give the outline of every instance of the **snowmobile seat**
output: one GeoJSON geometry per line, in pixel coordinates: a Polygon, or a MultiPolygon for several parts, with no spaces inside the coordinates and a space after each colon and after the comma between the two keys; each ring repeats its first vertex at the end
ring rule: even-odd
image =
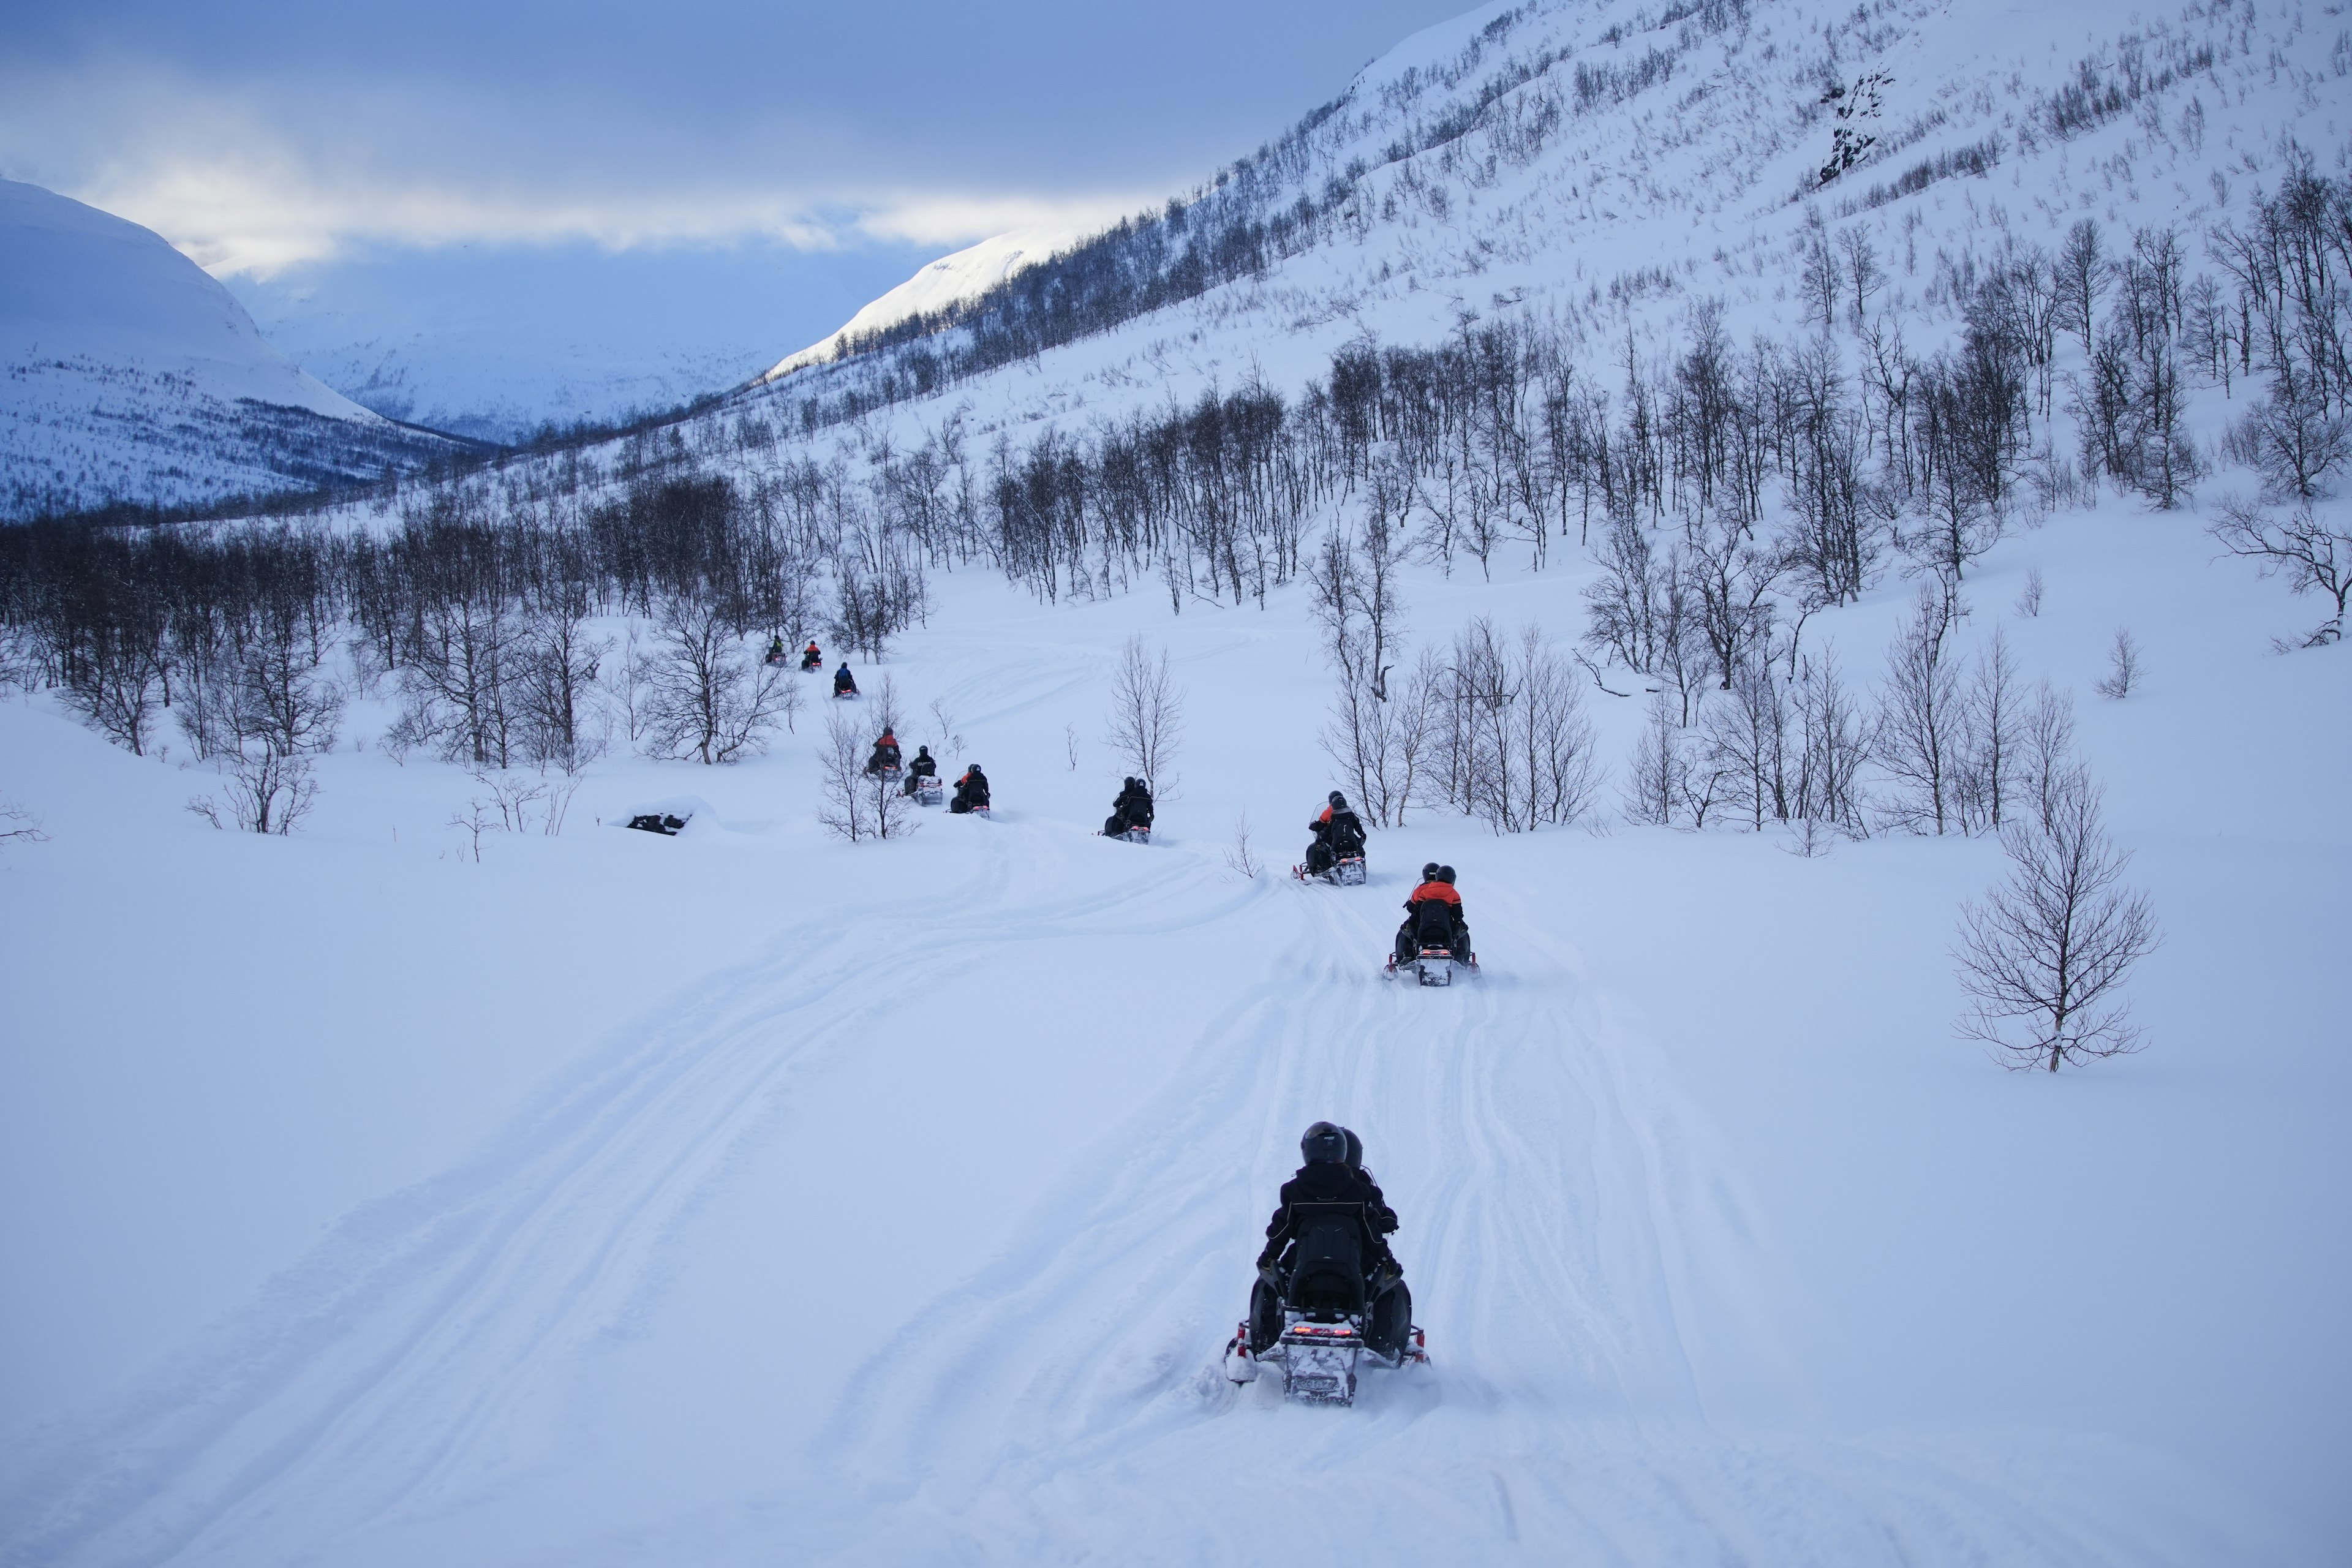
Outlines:
{"type": "Polygon", "coordinates": [[[1315,1321],[1328,1322],[1362,1314],[1367,1309],[1366,1244],[1370,1233],[1362,1204],[1304,1203],[1294,1205],[1292,1212],[1297,1227],[1286,1292],[1286,1305],[1315,1321]]]}

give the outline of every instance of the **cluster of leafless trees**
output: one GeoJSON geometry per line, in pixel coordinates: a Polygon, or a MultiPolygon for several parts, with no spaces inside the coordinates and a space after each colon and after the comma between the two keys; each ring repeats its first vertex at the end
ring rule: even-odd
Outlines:
{"type": "Polygon", "coordinates": [[[2277,195],[2259,204],[2248,226],[2216,228],[2211,247],[2236,287],[2234,308],[2210,287],[2193,298],[2191,335],[2216,374],[2260,375],[2263,392],[2225,437],[2225,453],[2253,467],[2263,479],[2260,500],[2226,500],[2211,531],[2228,550],[2286,577],[2294,593],[2316,592],[2333,603],[2334,614],[2299,640],[2308,647],[2339,640],[2352,586],[2352,528],[2339,510],[2322,505],[2336,494],[2352,451],[2352,184],[2323,176],[2299,158],[2277,195]],[[2264,502],[2287,508],[2282,517],[2264,502]]]}
{"type": "Polygon", "coordinates": [[[1832,648],[1802,655],[1792,649],[1740,666],[1729,688],[1700,694],[1695,721],[1685,722],[1670,690],[1658,689],[1625,785],[1626,813],[1635,822],[1687,826],[1790,827],[1810,852],[1832,835],[1860,837],[1883,829],[1935,834],[1996,833],[2047,794],[2053,774],[2069,765],[2074,721],[2070,700],[2044,684],[2027,689],[2004,637],[1997,631],[1971,658],[1954,645],[1960,605],[1937,584],[1925,583],[1887,653],[1885,676],[1874,690],[1850,685],[1832,648]]]}
{"type": "Polygon", "coordinates": [[[1497,834],[1577,822],[1591,807],[1600,784],[1593,731],[1583,707],[1581,679],[1538,626],[1506,635],[1486,617],[1475,618],[1444,649],[1425,646],[1405,670],[1402,606],[1394,587],[1400,541],[1376,516],[1352,539],[1333,532],[1308,568],[1317,617],[1339,683],[1321,740],[1360,814],[1377,826],[1401,826],[1412,805],[1454,810],[1484,821],[1497,834]]]}
{"type": "Polygon", "coordinates": [[[153,751],[167,716],[226,782],[201,807],[215,819],[262,831],[286,831],[312,800],[309,757],[333,746],[351,678],[372,689],[389,680],[400,705],[386,743],[396,756],[421,747],[477,772],[577,770],[601,752],[616,724],[646,753],[720,763],[757,748],[776,726],[790,723],[801,692],[782,668],[763,664],[754,639],[825,632],[876,655],[924,607],[919,559],[877,540],[863,507],[849,506],[847,526],[784,484],[746,494],[725,479],[647,479],[603,506],[494,511],[479,489],[442,486],[418,496],[390,531],[338,533],[286,525],[138,530],[44,524],[0,531],[0,616],[14,679],[55,689],[95,727],[141,755],[153,751]],[[650,623],[624,650],[594,623],[613,616],[650,623]]]}

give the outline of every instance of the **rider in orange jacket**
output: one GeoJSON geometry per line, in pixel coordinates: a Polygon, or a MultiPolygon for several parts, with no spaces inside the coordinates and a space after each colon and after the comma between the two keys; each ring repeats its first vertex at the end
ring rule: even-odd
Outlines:
{"type": "Polygon", "coordinates": [[[1400,963],[1411,961],[1420,944],[1439,941],[1451,947],[1457,957],[1468,958],[1472,950],[1461,898],[1455,889],[1454,868],[1433,862],[1423,866],[1423,880],[1404,903],[1406,917],[1398,932],[1396,949],[1400,963]]]}

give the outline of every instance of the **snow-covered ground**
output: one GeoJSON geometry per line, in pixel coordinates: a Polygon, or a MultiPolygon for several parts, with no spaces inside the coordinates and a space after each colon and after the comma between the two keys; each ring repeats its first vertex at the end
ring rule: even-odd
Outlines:
{"type": "MultiPolygon", "coordinates": [[[[2004,544],[1974,591],[1978,621],[2084,702],[2084,743],[2168,937],[2135,987],[2150,1048],[2077,1075],[2006,1074],[1951,1034],[1954,909],[1998,872],[1990,842],[1886,837],[1803,860],[1769,836],[1565,831],[1499,839],[1444,818],[1375,837],[1373,883],[1354,892],[1236,875],[1223,856],[1240,812],[1278,865],[1327,783],[1304,603],[1164,616],[1141,598],[1051,613],[969,577],[888,668],[916,710],[938,695],[998,784],[995,821],[929,817],[908,841],[846,847],[816,828],[813,723],[741,767],[599,763],[559,837],[492,836],[478,864],[446,819],[474,786],[455,768],[350,748],[325,759],[319,816],[291,840],[216,833],[179,808],[209,775],[129,757],[34,701],[1,706],[11,791],[51,836],[5,858],[6,1407],[23,1417],[1,1507],[13,1562],[1282,1561],[1325,1542],[1387,1563],[1522,1551],[1645,1562],[2326,1563],[2346,1544],[2342,1242],[2344,1037],[2331,994],[2346,937],[2344,653],[2270,654],[2281,603],[2181,521],[2111,509],[2004,544]],[[1407,1226],[1399,1239],[1435,1365],[1371,1384],[1353,1413],[1290,1410],[1216,1373],[1270,1194],[1317,1116],[1355,1125],[1407,1226]],[[1110,652],[1137,627],[1171,647],[1190,702],[1181,786],[1149,849],[1092,837],[1118,769],[1098,741],[1110,652]],[[1487,973],[1446,994],[1387,986],[1375,974],[1410,868],[1434,855],[1460,867],[1487,973]],[[2117,617],[2144,634],[2147,688],[2117,704],[2087,694],[2117,617]],[[685,795],[705,803],[675,841],[612,827],[632,808],[685,795]],[[2049,583],[2039,619],[2004,611],[2029,563],[2049,583]]],[[[1416,623],[1560,615],[1570,578],[1413,586],[1416,623]]],[[[1831,630],[1858,658],[1884,638],[1901,595],[1889,590],[1831,630]]],[[[1630,748],[1635,706],[1595,695],[1609,755],[1630,748]]]]}
{"type": "MultiPolygon", "coordinates": [[[[613,755],[589,768],[562,836],[467,836],[449,821],[480,788],[450,765],[383,750],[387,701],[355,702],[312,818],[290,839],[217,833],[182,809],[213,775],[112,749],[39,697],[0,702],[0,794],[40,815],[49,840],[0,846],[0,1404],[17,1417],[0,1478],[0,1554],[21,1563],[550,1563],[1589,1560],[1642,1563],[2334,1563],[2352,1550],[2345,1141],[2350,655],[2269,646],[2317,618],[2207,537],[2204,515],[2110,496],[2018,527],[1966,576],[1964,646],[2004,631],[2025,675],[2074,695],[2086,758],[2166,937],[2131,982],[2146,1051],[2064,1074],[2008,1073],[1954,1033],[1956,913],[2002,870],[1993,840],[1884,835],[1805,859],[1779,835],[1628,827],[1612,811],[1642,704],[1585,689],[1612,778],[1598,826],[1501,837],[1433,810],[1373,839],[1371,885],[1340,891],[1282,877],[1331,777],[1315,740],[1330,689],[1300,584],[1243,609],[1160,593],[1043,606],[976,567],[933,577],[933,611],[881,667],[905,697],[903,735],[988,765],[996,819],[928,818],[908,841],[845,847],[817,826],[816,712],[759,759],[716,770],[613,755]],[[1354,1411],[1295,1410],[1218,1374],[1267,1207],[1317,1117],[1353,1125],[1405,1224],[1397,1240],[1434,1365],[1369,1383],[1354,1411]],[[1150,847],[1094,838],[1122,767],[1103,742],[1110,663],[1133,633],[1172,652],[1189,724],[1150,847]],[[1486,973],[1444,994],[1385,985],[1376,973],[1413,866],[1456,865],[1486,973]],[[2093,695],[2119,625],[2144,647],[2143,680],[2120,702],[2093,695]],[[695,807],[675,840],[611,826],[656,802],[695,807]],[[1271,872],[1246,879],[1227,860],[1242,813],[1271,872]]],[[[1292,395],[1350,338],[1424,344],[1514,310],[1581,335],[1601,380],[1624,333],[1663,357],[1697,299],[1721,296],[1733,333],[1796,334],[1797,179],[1826,149],[1821,86],[1885,65],[1897,152],[1858,186],[2000,132],[1996,169],[1825,220],[1866,227],[1890,270],[1883,305],[1924,355],[1955,323],[1944,276],[2014,237],[2053,247],[2079,214],[2109,228],[2242,219],[2290,128],[2335,168],[2343,100],[2323,9],[2202,9],[2148,23],[2221,40],[2214,65],[2073,138],[2022,144],[2032,103],[2140,23],[2116,8],[1784,5],[1691,37],[1606,3],[1475,15],[1408,44],[1322,124],[1304,185],[1481,89],[1447,62],[1565,50],[1517,93],[1671,42],[1678,73],[1577,117],[1522,164],[1485,131],[1364,174],[1360,210],[1281,267],[839,433],[846,458],[913,447],[950,417],[1021,440],[1261,379],[1292,395]]],[[[1402,586],[1412,635],[1440,642],[1475,615],[1575,637],[1592,563],[1562,541],[1546,570],[1414,567],[1402,586]]],[[[1893,571],[1804,633],[1869,683],[1914,586],[1893,571]]],[[[734,442],[734,411],[689,432],[706,467],[748,483],[831,447],[734,442]]],[[[777,403],[861,373],[854,363],[781,378],[777,403]]],[[[2191,421],[2205,444],[2239,405],[2200,389],[2191,421]]]]}

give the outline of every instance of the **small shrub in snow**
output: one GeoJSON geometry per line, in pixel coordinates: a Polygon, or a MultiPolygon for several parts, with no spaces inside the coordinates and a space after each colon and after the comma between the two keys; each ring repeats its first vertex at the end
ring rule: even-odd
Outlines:
{"type": "Polygon", "coordinates": [[[2111,672],[2095,684],[2095,689],[2099,696],[2111,700],[2121,700],[2126,698],[2139,679],[2139,652],[2135,640],[2127,629],[2117,628],[2111,647],[2111,672]]]}
{"type": "Polygon", "coordinates": [[[47,838],[38,819],[32,813],[10,802],[0,800],[0,844],[45,842],[47,838]]]}
{"type": "Polygon", "coordinates": [[[289,835],[314,804],[317,791],[308,758],[281,754],[267,742],[251,742],[222,755],[217,763],[222,784],[217,794],[190,800],[187,809],[221,829],[234,828],[265,834],[289,835]]]}
{"type": "Polygon", "coordinates": [[[1254,851],[1246,812],[1236,816],[1232,842],[1223,853],[1228,867],[1245,879],[1254,881],[1264,868],[1254,851]]]}

